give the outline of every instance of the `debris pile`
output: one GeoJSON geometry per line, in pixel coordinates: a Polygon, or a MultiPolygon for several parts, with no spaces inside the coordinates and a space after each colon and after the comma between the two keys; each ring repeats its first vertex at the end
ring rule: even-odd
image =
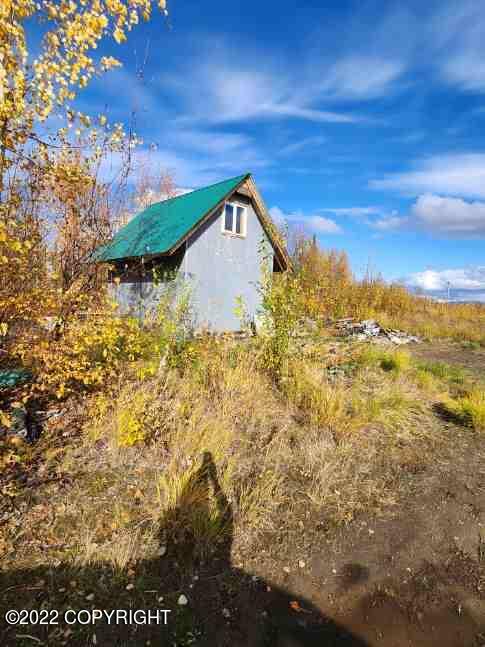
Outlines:
{"type": "Polygon", "coordinates": [[[421,340],[417,337],[398,330],[381,327],[375,320],[365,320],[361,322],[356,322],[351,318],[345,318],[334,322],[341,336],[350,336],[359,341],[391,342],[396,345],[401,345],[411,343],[419,343],[421,340]]]}

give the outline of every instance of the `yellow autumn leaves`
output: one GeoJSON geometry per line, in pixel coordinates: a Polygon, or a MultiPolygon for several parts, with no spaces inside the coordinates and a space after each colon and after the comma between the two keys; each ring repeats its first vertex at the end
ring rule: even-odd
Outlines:
{"type": "MultiPolygon", "coordinates": [[[[119,43],[125,41],[129,31],[142,20],[147,20],[151,18],[153,0],[46,0],[35,3],[30,0],[4,0],[0,4],[0,123],[20,119],[32,127],[37,120],[44,121],[56,106],[61,106],[74,99],[79,89],[85,87],[96,73],[108,70],[120,64],[114,56],[103,57],[98,64],[92,56],[103,38],[111,36],[119,43]],[[26,20],[37,20],[44,32],[40,52],[34,61],[30,60],[25,25],[26,20]],[[27,65],[32,65],[34,75],[29,74],[27,65]]],[[[165,0],[157,2],[161,10],[166,10],[165,0]]]]}

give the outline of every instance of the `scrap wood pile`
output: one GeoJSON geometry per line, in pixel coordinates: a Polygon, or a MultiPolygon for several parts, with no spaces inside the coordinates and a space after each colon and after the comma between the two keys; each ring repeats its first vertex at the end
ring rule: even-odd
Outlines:
{"type": "Polygon", "coordinates": [[[351,337],[359,341],[372,341],[380,343],[390,342],[396,345],[401,345],[411,343],[418,343],[422,340],[417,337],[395,329],[381,327],[375,320],[365,320],[361,322],[356,322],[351,318],[345,318],[334,322],[340,336],[351,337]]]}

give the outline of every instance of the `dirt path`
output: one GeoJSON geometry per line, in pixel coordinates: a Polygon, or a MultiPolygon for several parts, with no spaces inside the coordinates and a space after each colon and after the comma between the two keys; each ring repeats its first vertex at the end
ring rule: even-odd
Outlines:
{"type": "MultiPolygon", "coordinates": [[[[457,435],[456,450],[453,455],[442,456],[433,469],[420,477],[413,495],[390,516],[383,518],[362,518],[323,543],[315,536],[311,543],[311,556],[303,569],[292,568],[290,574],[275,574],[278,586],[273,603],[271,591],[267,593],[269,611],[281,629],[277,640],[269,644],[284,647],[292,645],[360,645],[394,647],[479,647],[485,644],[485,442],[450,426],[449,432],[457,435]],[[299,637],[286,628],[292,611],[282,608],[280,590],[291,591],[294,599],[310,601],[319,611],[325,622],[334,621],[342,630],[330,639],[312,641],[310,632],[299,637]]],[[[298,614],[303,621],[310,622],[304,611],[298,614]]]]}
{"type": "MultiPolygon", "coordinates": [[[[278,640],[268,644],[284,647],[292,645],[340,645],[400,647],[485,647],[485,438],[448,421],[442,421],[446,432],[453,435],[454,441],[437,452],[435,465],[413,479],[413,490],[391,513],[381,518],[363,517],[323,540],[318,534],[302,539],[294,555],[286,557],[293,565],[289,574],[282,573],[281,556],[268,562],[260,572],[277,583],[279,590],[291,591],[294,598],[309,601],[319,610],[319,622],[334,622],[343,629],[331,639],[312,642],[308,633],[298,638],[282,629],[278,640]],[[299,552],[305,552],[305,566],[301,569],[296,566],[299,552]]],[[[463,366],[479,378],[484,368],[482,352],[446,347],[422,347],[414,353],[421,358],[463,366]]],[[[275,602],[277,622],[283,628],[290,613],[275,602]]]]}
{"type": "Polygon", "coordinates": [[[439,362],[459,367],[465,370],[478,378],[485,379],[485,348],[476,348],[464,347],[455,343],[435,342],[433,343],[412,344],[407,347],[414,357],[419,360],[433,362],[439,362]]]}

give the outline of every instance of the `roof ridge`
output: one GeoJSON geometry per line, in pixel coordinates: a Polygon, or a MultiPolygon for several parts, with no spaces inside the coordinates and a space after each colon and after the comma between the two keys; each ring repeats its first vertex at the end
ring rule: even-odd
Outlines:
{"type": "Polygon", "coordinates": [[[246,173],[222,180],[213,184],[208,185],[191,190],[179,195],[157,202],[151,204],[148,208],[162,204],[181,198],[185,196],[191,195],[197,192],[218,186],[218,185],[236,180],[238,178],[245,178],[249,177],[252,173],[246,173]]]}
{"type": "Polygon", "coordinates": [[[161,255],[170,252],[184,236],[196,228],[203,218],[229,195],[245,182],[250,181],[251,174],[247,173],[203,187],[182,195],[152,204],[134,216],[126,225],[116,232],[111,240],[100,253],[99,259],[104,261],[143,256],[149,251],[150,255],[157,254],[161,255]]]}

